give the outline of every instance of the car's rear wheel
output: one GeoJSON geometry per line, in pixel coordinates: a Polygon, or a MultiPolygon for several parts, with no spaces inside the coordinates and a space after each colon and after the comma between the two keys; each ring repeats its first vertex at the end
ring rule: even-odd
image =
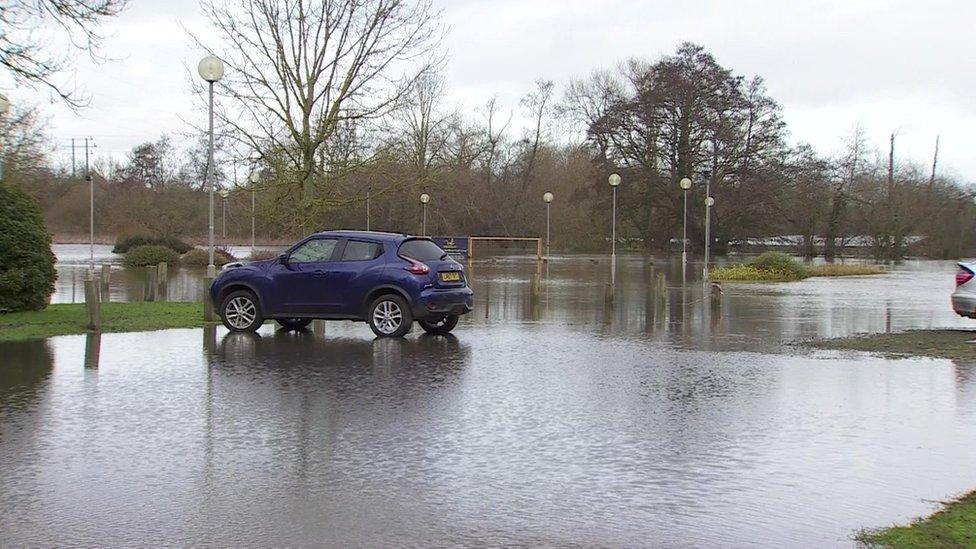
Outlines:
{"type": "Polygon", "coordinates": [[[223,323],[228,329],[234,332],[254,332],[262,325],[264,321],[260,305],[255,295],[247,290],[238,290],[228,294],[221,303],[220,311],[223,323]]]}
{"type": "Polygon", "coordinates": [[[309,318],[282,318],[275,321],[285,330],[296,331],[305,330],[313,320],[309,318]]]}
{"type": "Polygon", "coordinates": [[[418,321],[421,327],[428,333],[436,335],[446,335],[452,331],[457,325],[459,319],[459,315],[447,315],[438,319],[426,320],[422,320],[418,321]]]}
{"type": "Polygon", "coordinates": [[[378,337],[401,337],[407,334],[411,329],[413,320],[412,314],[405,299],[398,295],[390,294],[378,297],[369,306],[367,319],[371,329],[378,337]]]}

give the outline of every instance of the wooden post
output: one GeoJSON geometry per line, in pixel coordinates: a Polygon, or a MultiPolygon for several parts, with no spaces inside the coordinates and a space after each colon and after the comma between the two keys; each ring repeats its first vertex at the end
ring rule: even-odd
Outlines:
{"type": "Polygon", "coordinates": [[[326,331],[326,320],[316,319],[312,323],[312,331],[316,336],[324,338],[326,331]]]}
{"type": "Polygon", "coordinates": [[[100,342],[101,332],[89,332],[86,337],[85,353],[84,360],[84,367],[87,369],[97,369],[99,365],[100,349],[100,342]]]}
{"type": "Polygon", "coordinates": [[[473,250],[474,238],[469,236],[468,239],[468,256],[469,260],[474,258],[473,250]]]}
{"type": "Polygon", "coordinates": [[[168,287],[168,265],[165,261],[157,265],[157,276],[158,278],[157,283],[158,285],[157,294],[160,300],[165,300],[167,295],[168,287]]]}
{"type": "Polygon", "coordinates": [[[658,273],[656,278],[655,299],[655,307],[659,310],[663,312],[666,307],[666,277],[664,273],[658,273]]]}
{"type": "Polygon", "coordinates": [[[87,314],[87,329],[95,331],[100,330],[100,300],[99,296],[98,283],[97,279],[89,276],[84,280],[86,310],[87,314]]]}
{"type": "Polygon", "coordinates": [[[613,305],[612,304],[614,301],[614,285],[610,283],[606,283],[605,288],[605,303],[613,305]]]}
{"type": "Polygon", "coordinates": [[[203,288],[204,296],[203,294],[204,308],[204,320],[207,322],[213,322],[215,318],[214,310],[214,306],[210,297],[210,288],[212,285],[214,278],[205,276],[203,279],[203,288]]]}
{"type": "Polygon", "coordinates": [[[537,239],[537,261],[542,261],[543,256],[542,251],[542,239],[537,239]]]}
{"type": "Polygon", "coordinates": [[[110,302],[110,288],[111,266],[107,264],[103,264],[101,267],[101,275],[100,279],[101,285],[101,301],[106,302],[110,302]]]}
{"type": "Polygon", "coordinates": [[[146,271],[146,277],[144,289],[144,300],[150,302],[156,300],[157,284],[157,266],[148,265],[145,269],[146,271]]]}

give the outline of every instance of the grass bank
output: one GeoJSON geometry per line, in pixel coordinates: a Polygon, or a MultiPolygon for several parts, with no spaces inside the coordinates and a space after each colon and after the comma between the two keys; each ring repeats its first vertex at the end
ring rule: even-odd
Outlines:
{"type": "Polygon", "coordinates": [[[844,338],[828,339],[806,342],[805,345],[820,349],[847,350],[871,352],[892,356],[923,356],[953,359],[972,362],[976,362],[976,331],[943,329],[941,330],[916,330],[904,332],[879,334],[859,335],[844,338]]]}
{"type": "MultiPolygon", "coordinates": [[[[134,302],[132,303],[103,303],[101,309],[102,332],[130,332],[174,328],[189,328],[203,325],[203,303],[155,302],[134,302]]],[[[41,311],[35,311],[0,314],[0,341],[24,340],[63,335],[86,333],[87,316],[84,302],[73,304],[54,304],[41,311]]]]}
{"type": "Polygon", "coordinates": [[[773,281],[777,282],[801,280],[812,277],[828,277],[851,276],[876,275],[886,273],[885,269],[877,265],[861,264],[826,264],[811,266],[804,265],[786,254],[778,252],[765,252],[747,264],[736,264],[710,269],[710,276],[711,280],[732,281],[773,281]]]}
{"type": "Polygon", "coordinates": [[[870,547],[886,547],[895,549],[924,547],[929,548],[953,548],[976,547],[976,490],[955,501],[948,503],[943,509],[924,519],[920,519],[907,526],[899,526],[878,530],[860,532],[856,539],[863,545],[870,547]]]}

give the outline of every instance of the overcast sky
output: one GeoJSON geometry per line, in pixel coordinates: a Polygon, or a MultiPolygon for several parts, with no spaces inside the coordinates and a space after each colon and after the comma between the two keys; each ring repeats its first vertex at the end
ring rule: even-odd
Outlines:
{"type": "MultiPolygon", "coordinates": [[[[472,113],[494,94],[505,107],[513,110],[538,77],[553,80],[561,87],[571,78],[614,65],[630,56],[652,59],[671,52],[684,40],[702,44],[726,67],[743,76],[762,75],[772,96],[782,104],[793,142],[808,142],[824,153],[836,152],[855,124],[860,122],[874,146],[882,149],[891,130],[898,129],[897,155],[929,165],[936,135],[941,135],[940,172],[976,181],[976,157],[969,149],[976,117],[974,60],[976,56],[976,3],[969,0],[756,0],[716,1],[560,0],[437,0],[449,30],[444,45],[449,57],[445,72],[451,102],[472,113]]],[[[184,120],[193,116],[186,66],[194,68],[200,54],[190,48],[184,28],[206,29],[196,0],[133,0],[129,9],[108,25],[104,53],[118,60],[96,65],[81,55],[76,64],[76,82],[93,97],[90,107],[75,114],[42,92],[10,88],[8,81],[0,80],[0,88],[15,101],[38,103],[51,120],[51,133],[68,159],[70,137],[93,137],[98,147],[94,155],[124,155],[134,144],[188,131],[184,120]]]]}

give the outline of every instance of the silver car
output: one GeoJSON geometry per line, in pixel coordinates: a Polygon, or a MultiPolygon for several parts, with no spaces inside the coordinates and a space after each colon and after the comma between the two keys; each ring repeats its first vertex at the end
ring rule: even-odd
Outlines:
{"type": "Polygon", "coordinates": [[[954,310],[958,315],[970,318],[976,318],[976,277],[976,264],[960,262],[955,276],[956,282],[956,288],[951,297],[952,306],[954,310]]]}

